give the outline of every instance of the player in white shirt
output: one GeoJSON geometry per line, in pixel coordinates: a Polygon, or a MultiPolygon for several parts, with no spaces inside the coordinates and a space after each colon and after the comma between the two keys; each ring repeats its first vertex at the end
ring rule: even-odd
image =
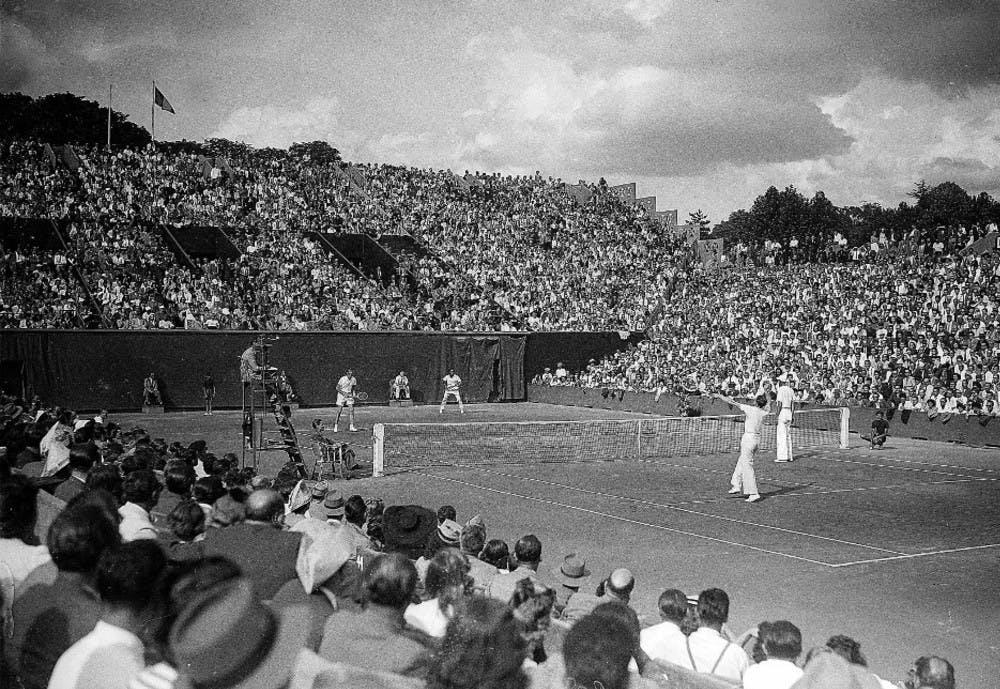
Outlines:
{"type": "Polygon", "coordinates": [[[766,395],[758,395],[755,399],[756,406],[741,404],[733,399],[716,393],[714,397],[740,409],[745,414],[744,431],[740,445],[740,456],[731,478],[731,494],[748,494],[746,502],[756,502],[762,499],[758,491],[753,463],[755,453],[759,445],[763,420],[767,413],[768,399],[766,395]]]}
{"type": "Polygon", "coordinates": [[[338,432],[338,424],[345,405],[349,410],[350,432],[358,431],[355,425],[355,415],[354,408],[355,398],[354,394],[357,383],[352,370],[348,369],[344,376],[339,379],[337,385],[337,398],[338,414],[334,425],[333,432],[338,432]]]}
{"type": "Polygon", "coordinates": [[[462,384],[461,378],[455,373],[453,369],[449,369],[448,373],[443,379],[445,386],[445,390],[439,411],[442,415],[449,397],[454,397],[459,405],[460,413],[464,414],[464,408],[460,393],[460,388],[462,384]]]}
{"type": "Polygon", "coordinates": [[[778,416],[776,430],[776,462],[789,462],[793,461],[791,441],[791,428],[793,417],[793,407],[795,394],[789,382],[785,381],[780,384],[776,392],[776,400],[778,407],[778,416]]]}

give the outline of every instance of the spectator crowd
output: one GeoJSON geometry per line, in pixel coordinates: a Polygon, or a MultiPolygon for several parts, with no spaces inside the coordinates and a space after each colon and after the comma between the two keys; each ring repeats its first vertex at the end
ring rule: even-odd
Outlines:
{"type": "Polygon", "coordinates": [[[184,445],[150,437],[143,429],[121,429],[105,411],[92,418],[7,396],[0,399],[0,438],[7,450],[0,462],[0,619],[3,686],[30,689],[215,687],[540,687],[656,687],[777,689],[846,686],[876,689],[955,689],[955,669],[941,656],[916,658],[909,676],[899,686],[874,674],[855,639],[835,633],[820,647],[805,649],[800,628],[789,620],[767,620],[738,635],[729,627],[731,597],[715,585],[690,595],[667,585],[653,611],[636,611],[633,598],[637,579],[624,565],[595,577],[582,553],[552,559],[545,535],[524,534],[510,544],[493,531],[493,516],[459,515],[452,506],[386,505],[376,496],[344,495],[338,482],[301,479],[295,465],[286,465],[273,478],[239,468],[234,455],[215,456],[203,440],[184,445]]]}

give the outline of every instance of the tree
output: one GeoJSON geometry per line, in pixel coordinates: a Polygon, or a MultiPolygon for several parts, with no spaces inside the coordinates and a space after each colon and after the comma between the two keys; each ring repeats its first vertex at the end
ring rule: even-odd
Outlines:
{"type": "MultiPolygon", "coordinates": [[[[71,144],[101,145],[106,142],[108,110],[96,102],[81,98],[70,93],[53,94],[34,99],[19,93],[0,94],[0,138],[43,141],[54,145],[71,144]]],[[[128,115],[112,110],[112,143],[119,146],[142,147],[151,140],[149,133],[142,127],[128,121],[128,115]]]]}
{"type": "Polygon", "coordinates": [[[307,143],[293,143],[289,148],[289,153],[294,156],[306,158],[312,162],[320,164],[339,164],[341,160],[340,152],[325,141],[315,141],[307,143]]]}
{"type": "Polygon", "coordinates": [[[702,231],[707,229],[710,224],[710,221],[707,215],[699,208],[696,211],[689,213],[689,223],[697,225],[702,231]]]}

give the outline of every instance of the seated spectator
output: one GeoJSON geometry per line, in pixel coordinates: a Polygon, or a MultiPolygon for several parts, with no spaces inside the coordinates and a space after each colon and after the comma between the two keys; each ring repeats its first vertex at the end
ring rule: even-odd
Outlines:
{"type": "MultiPolygon", "coordinates": [[[[30,576],[25,590],[14,603],[14,634],[7,647],[8,666],[19,679],[24,689],[46,689],[57,660],[72,645],[93,629],[100,616],[100,601],[96,593],[95,577],[98,562],[103,552],[117,547],[121,543],[117,525],[106,509],[76,501],[60,513],[49,527],[47,542],[57,573],[54,581],[30,584],[30,576]]],[[[89,496],[101,491],[90,491],[89,496]]]]}
{"type": "Polygon", "coordinates": [[[876,413],[871,425],[870,449],[882,449],[888,436],[889,428],[889,424],[885,417],[885,413],[879,409],[876,413]]]}
{"type": "Polygon", "coordinates": [[[640,639],[641,647],[652,659],[677,664],[676,659],[687,654],[687,639],[681,629],[688,612],[688,602],[684,593],[676,589],[668,589],[661,594],[658,600],[658,606],[661,622],[641,630],[640,639]]]}
{"type": "Polygon", "coordinates": [[[218,476],[206,476],[197,479],[192,487],[192,497],[199,505],[205,514],[207,522],[211,522],[212,506],[217,500],[226,495],[226,491],[221,480],[218,476]]]}
{"type": "Polygon", "coordinates": [[[802,651],[801,634],[798,628],[790,622],[781,620],[774,622],[762,622],[758,628],[758,636],[765,659],[746,669],[743,676],[743,689],[789,689],[804,673],[795,663],[802,651]]]}
{"type": "Polygon", "coordinates": [[[150,617],[160,615],[156,584],[166,565],[165,557],[156,542],[138,541],[104,551],[98,563],[96,577],[97,590],[101,600],[101,615],[93,630],[67,649],[55,664],[49,687],[70,688],[101,687],[127,689],[131,680],[144,669],[144,645],[139,635],[150,617]]]}
{"type": "Polygon", "coordinates": [[[402,369],[397,376],[390,382],[390,399],[397,400],[406,400],[410,399],[410,387],[408,378],[402,369]]]}
{"type": "Polygon", "coordinates": [[[2,601],[0,621],[5,622],[4,627],[10,629],[11,608],[26,578],[37,567],[51,561],[48,547],[38,544],[34,531],[37,520],[37,498],[38,490],[29,478],[21,475],[12,475],[0,482],[0,566],[0,597],[2,601]]]}
{"type": "Polygon", "coordinates": [[[155,374],[151,372],[144,381],[143,396],[143,406],[162,406],[162,399],[160,393],[159,384],[155,374]]]}
{"type": "Polygon", "coordinates": [[[295,566],[302,534],[282,530],[281,522],[284,514],[284,502],[278,492],[271,489],[253,491],[245,501],[246,518],[243,522],[221,528],[209,530],[203,542],[204,554],[225,557],[237,564],[250,581],[260,600],[270,600],[284,583],[296,577],[295,566]]]}
{"type": "Polygon", "coordinates": [[[486,595],[508,603],[520,579],[529,578],[538,583],[544,583],[538,575],[537,571],[542,559],[542,545],[539,539],[533,535],[526,535],[519,539],[515,545],[514,554],[515,568],[511,571],[498,573],[492,580],[486,590],[486,595]]]}
{"type": "Polygon", "coordinates": [[[721,633],[723,625],[727,622],[729,613],[729,596],[720,589],[709,589],[701,592],[698,598],[697,611],[700,626],[687,639],[687,647],[688,653],[684,656],[666,659],[669,661],[697,672],[715,675],[734,682],[741,682],[744,673],[751,663],[746,652],[739,646],[726,640],[721,633]]]}
{"type": "Polygon", "coordinates": [[[426,689],[470,689],[474,687],[514,689],[525,689],[528,685],[528,678],[523,668],[526,652],[526,645],[520,631],[520,626],[509,607],[495,600],[474,596],[469,601],[464,612],[450,621],[439,652],[432,657],[427,674],[426,689]]]}
{"type": "Polygon", "coordinates": [[[915,661],[913,666],[910,670],[908,678],[905,684],[908,689],[955,689],[955,674],[953,666],[946,659],[935,656],[922,656],[915,661]]]}
{"type": "Polygon", "coordinates": [[[172,460],[165,465],[164,472],[164,489],[160,492],[157,502],[150,512],[154,524],[159,525],[173,510],[179,503],[191,497],[191,489],[195,479],[194,469],[184,460],[172,460]]]}
{"type": "Polygon", "coordinates": [[[473,591],[479,593],[484,593],[489,584],[496,575],[498,571],[496,567],[480,559],[486,540],[486,531],[484,526],[478,523],[471,523],[462,528],[460,539],[460,548],[462,553],[466,558],[470,568],[469,575],[472,580],[471,586],[473,591]]]}
{"type": "Polygon", "coordinates": [[[418,572],[418,576],[421,582],[425,580],[427,569],[431,560],[440,550],[448,548],[456,548],[460,547],[461,526],[453,520],[447,517],[442,519],[439,511],[437,529],[429,535],[424,552],[415,563],[418,572]]]}
{"type": "Polygon", "coordinates": [[[401,552],[411,559],[416,560],[423,554],[428,539],[437,526],[436,514],[429,509],[416,505],[392,506],[385,509],[383,514],[382,525],[385,552],[401,552]]]}
{"type": "Polygon", "coordinates": [[[543,585],[537,584],[528,577],[518,581],[509,605],[515,617],[522,624],[522,634],[527,644],[527,659],[538,664],[546,662],[548,656],[544,643],[551,623],[556,597],[555,591],[543,585]]]}
{"type": "Polygon", "coordinates": [[[615,570],[604,580],[599,584],[594,594],[584,591],[580,591],[570,596],[562,613],[562,619],[572,622],[580,619],[594,610],[597,606],[607,602],[620,602],[627,606],[635,585],[634,577],[630,571],[624,568],[620,568],[615,570]]]}
{"type": "Polygon", "coordinates": [[[69,458],[70,476],[55,488],[54,496],[68,503],[74,497],[87,489],[87,481],[89,473],[99,458],[99,450],[93,442],[86,443],[76,443],[70,446],[69,458]]]}
{"type": "Polygon", "coordinates": [[[591,572],[587,569],[586,560],[575,553],[571,553],[565,557],[559,567],[552,570],[552,574],[557,582],[555,609],[559,615],[562,611],[571,596],[579,592],[581,588],[585,587],[589,584],[591,577],[591,572]]]}
{"type": "Polygon", "coordinates": [[[468,563],[460,551],[454,548],[443,548],[437,552],[429,562],[425,582],[425,593],[428,600],[408,606],[404,614],[404,620],[409,626],[432,637],[439,638],[443,637],[448,623],[462,607],[465,597],[471,586],[468,563]]]}
{"type": "Polygon", "coordinates": [[[413,564],[402,553],[391,553],[375,557],[365,568],[362,580],[363,606],[359,612],[333,613],[326,622],[318,654],[328,660],[366,667],[377,667],[385,671],[400,674],[414,672],[419,660],[427,651],[426,638],[414,631],[407,630],[404,621],[404,612],[411,602],[417,583],[417,575],[413,564]]]}
{"type": "MultiPolygon", "coordinates": [[[[861,650],[860,644],[852,638],[845,635],[836,635],[829,638],[826,644],[826,647],[842,657],[851,664],[866,668],[868,667],[868,663],[861,650]]],[[[881,683],[883,689],[899,689],[896,685],[875,675],[876,679],[881,683]]]]}
{"type": "Polygon", "coordinates": [[[118,510],[122,519],[119,527],[123,541],[130,541],[140,539],[154,539],[159,536],[150,518],[149,512],[157,503],[161,487],[153,471],[146,469],[138,469],[128,474],[123,482],[123,498],[125,502],[118,510]]]}
{"type": "Polygon", "coordinates": [[[510,571],[511,561],[508,545],[505,541],[498,539],[490,539],[483,548],[480,558],[484,562],[493,566],[497,569],[498,573],[506,573],[510,571]]]}
{"type": "Polygon", "coordinates": [[[629,666],[633,651],[631,630],[622,622],[597,615],[590,614],[581,618],[567,633],[563,646],[566,682],[568,686],[589,687],[601,686],[607,689],[626,689],[629,685],[629,666]]]}
{"type": "Polygon", "coordinates": [[[178,503],[163,521],[163,527],[160,532],[161,538],[166,545],[168,557],[174,561],[198,559],[203,556],[203,549],[200,543],[204,540],[206,528],[206,520],[204,511],[198,503],[189,498],[178,503]]]}

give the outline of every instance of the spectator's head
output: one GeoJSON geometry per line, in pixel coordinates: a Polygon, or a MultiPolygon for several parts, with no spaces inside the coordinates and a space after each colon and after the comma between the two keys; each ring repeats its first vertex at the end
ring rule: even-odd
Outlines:
{"type": "Polygon", "coordinates": [[[155,607],[158,602],[158,579],[167,566],[166,557],[160,545],[154,540],[140,539],[105,550],[98,561],[95,579],[96,587],[104,606],[125,614],[132,624],[140,625],[147,616],[143,614],[155,607]]]}
{"type": "Polygon", "coordinates": [[[166,525],[178,540],[184,542],[190,542],[205,531],[206,525],[205,512],[195,500],[190,499],[180,501],[167,516],[166,525]]]}
{"type": "Polygon", "coordinates": [[[906,683],[907,689],[955,689],[955,676],[954,669],[951,663],[943,658],[935,656],[922,656],[916,660],[910,671],[906,683]]]}
{"type": "Polygon", "coordinates": [[[123,482],[121,473],[119,467],[114,464],[104,464],[92,468],[88,474],[86,482],[87,489],[91,491],[98,490],[102,490],[106,491],[112,495],[119,504],[123,499],[123,482]]]}
{"type": "Polygon", "coordinates": [[[363,575],[363,589],[365,600],[371,604],[396,609],[401,614],[412,601],[417,582],[417,574],[414,564],[402,553],[390,553],[377,556],[366,566],[363,575]]]}
{"type": "Polygon", "coordinates": [[[37,488],[28,477],[18,474],[7,477],[0,485],[0,538],[18,539],[28,542],[34,539],[34,529],[37,519],[37,488]]]}
{"type": "Polygon", "coordinates": [[[672,622],[680,626],[684,621],[688,611],[687,597],[682,591],[675,589],[669,589],[660,594],[658,601],[658,607],[660,616],[662,620],[672,622]]]}
{"type": "Polygon", "coordinates": [[[500,539],[492,539],[485,544],[480,556],[481,560],[501,570],[508,570],[510,567],[510,555],[508,546],[506,542],[500,539]]]}
{"type": "Polygon", "coordinates": [[[344,520],[361,528],[365,524],[367,513],[367,506],[363,497],[359,495],[352,495],[347,500],[344,507],[344,520]]]}
{"type": "Polygon", "coordinates": [[[450,603],[460,598],[466,591],[471,581],[468,574],[470,569],[468,562],[463,554],[455,548],[443,548],[436,553],[430,561],[425,578],[425,589],[428,597],[441,599],[445,603],[450,603]]]}
{"type": "Polygon", "coordinates": [[[219,528],[230,526],[241,523],[246,520],[246,508],[244,503],[238,501],[228,494],[225,494],[213,503],[209,526],[219,528]]]}
{"type": "Polygon", "coordinates": [[[768,400],[767,395],[761,394],[756,396],[755,403],[758,408],[763,408],[767,406],[768,400]]]}
{"type": "Polygon", "coordinates": [[[484,548],[486,540],[486,532],[485,527],[479,524],[470,524],[463,527],[460,537],[460,546],[463,553],[470,557],[478,557],[484,548]]]}
{"type": "Polygon", "coordinates": [[[698,618],[703,626],[719,629],[728,620],[729,608],[729,598],[725,591],[717,588],[712,588],[701,592],[698,598],[697,608],[698,618]]]}
{"type": "Polygon", "coordinates": [[[48,529],[47,544],[52,561],[60,571],[88,574],[93,573],[100,557],[106,550],[118,547],[121,542],[117,523],[111,519],[105,510],[99,507],[78,502],[73,502],[56,517],[48,529]]]}
{"type": "Polygon", "coordinates": [[[164,470],[164,481],[166,489],[171,493],[185,497],[190,495],[191,488],[195,478],[194,472],[190,464],[183,460],[175,460],[168,462],[164,470]]]}
{"type": "Polygon", "coordinates": [[[520,626],[509,607],[498,601],[483,597],[473,597],[468,602],[463,614],[454,616],[449,622],[440,650],[432,659],[427,678],[427,689],[463,688],[504,689],[523,689],[528,686],[528,678],[522,668],[526,654],[526,644],[521,634],[520,626]]]}
{"type": "Polygon", "coordinates": [[[277,523],[283,515],[285,503],[280,493],[271,489],[256,490],[249,495],[244,504],[246,511],[246,520],[251,521],[277,523]]]}
{"type": "Polygon", "coordinates": [[[759,625],[758,636],[764,652],[768,658],[778,659],[795,662],[802,653],[802,642],[800,630],[793,623],[783,620],[772,622],[764,622],[759,625]]]}
{"type": "Polygon", "coordinates": [[[192,497],[199,503],[207,505],[212,505],[217,500],[227,494],[225,488],[220,477],[216,476],[206,476],[196,480],[192,487],[192,497]]]}
{"type": "Polygon", "coordinates": [[[867,667],[867,661],[861,651],[860,643],[848,636],[844,635],[834,635],[826,642],[826,646],[852,664],[867,667]]]}
{"type": "Polygon", "coordinates": [[[96,445],[92,442],[87,442],[83,443],[76,443],[70,446],[69,461],[69,466],[73,471],[85,474],[90,471],[100,458],[100,453],[96,445]]]}
{"type": "Polygon", "coordinates": [[[591,613],[574,624],[564,639],[563,650],[567,682],[571,682],[570,686],[585,687],[602,687],[606,689],[625,689],[628,684],[628,668],[632,653],[632,632],[626,623],[617,619],[591,613]]]}
{"type": "Polygon", "coordinates": [[[450,505],[443,505],[437,511],[437,521],[439,525],[446,520],[456,521],[457,517],[457,513],[455,508],[450,505]]]}
{"type": "Polygon", "coordinates": [[[533,535],[525,535],[516,542],[514,552],[514,557],[519,566],[526,566],[536,570],[542,559],[542,545],[539,539],[533,535]]]}
{"type": "Polygon", "coordinates": [[[627,604],[629,602],[635,583],[634,577],[629,569],[620,568],[613,571],[599,586],[598,595],[605,595],[619,600],[627,604]]]}
{"type": "Polygon", "coordinates": [[[148,469],[138,469],[127,475],[123,482],[123,496],[124,500],[149,510],[156,504],[161,488],[154,472],[148,469]]]}

